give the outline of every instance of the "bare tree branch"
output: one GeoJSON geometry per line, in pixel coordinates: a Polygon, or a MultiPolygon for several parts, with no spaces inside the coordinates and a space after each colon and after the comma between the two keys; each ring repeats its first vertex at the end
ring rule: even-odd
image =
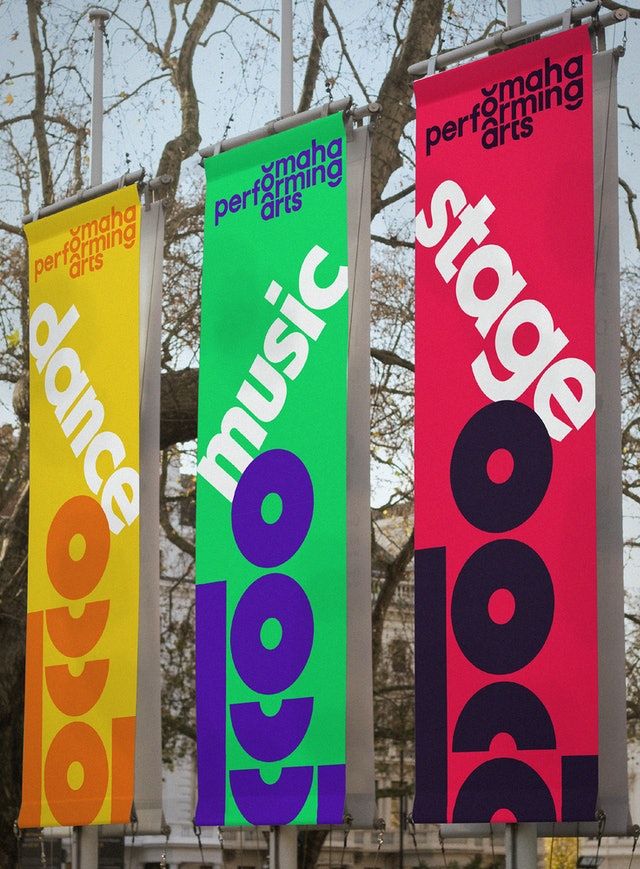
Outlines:
{"type": "Polygon", "coordinates": [[[637,215],[635,211],[634,201],[637,197],[625,180],[619,177],[619,185],[624,189],[626,196],[626,201],[634,232],[636,246],[640,252],[640,228],[637,215]]]}
{"type": "Polygon", "coordinates": [[[213,15],[219,0],[203,0],[192,22],[189,26],[180,49],[177,61],[171,63],[171,80],[179,95],[182,122],[180,134],[166,143],[158,165],[157,175],[170,175],[171,181],[167,192],[168,210],[172,207],[179,180],[182,162],[195,153],[201,140],[199,128],[199,106],[193,78],[193,65],[194,55],[201,38],[213,15]]]}
{"type": "Polygon", "coordinates": [[[372,142],[372,216],[377,215],[382,208],[382,194],[390,177],[403,163],[398,148],[398,144],[405,127],[414,116],[412,105],[412,84],[406,70],[410,64],[429,56],[440,26],[444,0],[415,0],[405,36],[387,72],[379,93],[378,100],[382,105],[382,112],[375,125],[372,142]]]}
{"type": "Polygon", "coordinates": [[[368,92],[348,51],[341,26],[329,2],[326,2],[326,6],[337,33],[343,55],[349,66],[360,89],[367,103],[371,102],[368,92]]]}
{"type": "Polygon", "coordinates": [[[13,225],[8,223],[1,219],[0,220],[0,229],[15,235],[22,236],[23,234],[22,228],[13,225]]]}
{"type": "Polygon", "coordinates": [[[372,616],[372,634],[373,668],[375,673],[378,667],[382,650],[382,633],[387,612],[398,585],[403,578],[406,570],[413,556],[414,544],[414,532],[412,531],[393,561],[386,565],[384,579],[375,601],[372,616]]]}
{"type": "Polygon", "coordinates": [[[413,249],[414,245],[412,242],[401,239],[397,236],[388,236],[388,237],[372,234],[371,237],[372,241],[384,244],[394,248],[402,247],[403,248],[413,249]]]}
{"type": "Polygon", "coordinates": [[[382,349],[371,348],[370,355],[375,359],[386,365],[395,365],[406,369],[412,372],[415,372],[415,367],[413,363],[401,357],[394,352],[382,349]]]}
{"type": "Polygon", "coordinates": [[[625,10],[631,18],[640,18],[640,9],[632,7],[622,3],[614,2],[614,0],[601,0],[602,6],[613,11],[620,9],[625,10]]]}
{"type": "Polygon", "coordinates": [[[322,47],[329,34],[324,23],[324,14],[325,0],[314,0],[312,23],[311,43],[300,100],[297,111],[301,112],[305,111],[310,107],[317,79],[319,75],[322,47]]]}
{"type": "Polygon", "coordinates": [[[54,199],[53,178],[45,126],[45,95],[46,91],[45,74],[43,55],[38,28],[38,18],[41,13],[42,0],[27,0],[28,23],[30,40],[34,58],[35,84],[35,105],[32,115],[34,127],[34,132],[39,158],[43,200],[45,205],[52,203],[54,199]]]}
{"type": "Polygon", "coordinates": [[[618,108],[625,110],[630,122],[632,129],[640,129],[640,124],[634,119],[628,106],[622,104],[618,104],[618,108]]]}
{"type": "Polygon", "coordinates": [[[412,184],[407,187],[388,197],[380,201],[380,210],[381,210],[392,204],[401,200],[415,191],[415,184],[412,184]]]}

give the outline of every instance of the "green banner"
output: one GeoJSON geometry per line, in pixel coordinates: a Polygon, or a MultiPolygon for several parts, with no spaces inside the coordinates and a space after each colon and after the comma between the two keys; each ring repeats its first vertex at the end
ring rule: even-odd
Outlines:
{"type": "Polygon", "coordinates": [[[346,147],[342,115],[333,115],[207,159],[199,398],[196,548],[196,695],[199,792],[196,824],[209,825],[341,823],[345,796],[346,662],[346,438],[348,325],[346,147]]]}

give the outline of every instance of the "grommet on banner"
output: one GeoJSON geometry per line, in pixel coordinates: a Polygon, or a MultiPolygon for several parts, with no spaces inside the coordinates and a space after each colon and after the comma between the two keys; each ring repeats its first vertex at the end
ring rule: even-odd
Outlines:
{"type": "Polygon", "coordinates": [[[631,869],[632,863],[636,848],[638,840],[640,837],[640,825],[634,825],[631,830],[633,837],[633,843],[629,862],[628,869],[631,869]]]}

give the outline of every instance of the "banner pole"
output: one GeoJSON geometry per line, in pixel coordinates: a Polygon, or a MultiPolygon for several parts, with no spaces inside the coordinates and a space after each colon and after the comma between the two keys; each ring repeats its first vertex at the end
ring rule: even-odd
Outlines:
{"type": "MultiPolygon", "coordinates": [[[[103,103],[103,39],[105,22],[111,17],[107,10],[97,7],[91,7],[88,14],[89,19],[93,26],[94,54],[92,100],[90,184],[94,187],[102,184],[103,103]]],[[[98,869],[98,827],[79,827],[74,828],[76,848],[72,848],[72,869],[98,869]]]]}
{"type": "Polygon", "coordinates": [[[519,26],[523,23],[522,18],[521,0],[507,0],[507,28],[510,28],[519,26]]]}
{"type": "Polygon", "coordinates": [[[537,825],[533,823],[514,823],[506,825],[505,834],[505,857],[506,869],[537,869],[537,825]]]}
{"type": "MultiPolygon", "coordinates": [[[[515,824],[506,824],[505,833],[505,857],[506,869],[535,869],[537,861],[537,830],[534,824],[515,824]],[[531,835],[530,827],[533,831],[533,839],[531,835]]],[[[507,0],[506,7],[506,26],[508,30],[523,25],[521,0],[507,0]]]]}
{"type": "MultiPolygon", "coordinates": [[[[281,21],[280,40],[281,44],[280,65],[281,80],[280,103],[280,113],[281,117],[293,114],[293,11],[292,0],[281,0],[281,21]]],[[[269,839],[270,869],[296,869],[297,863],[297,831],[295,827],[285,826],[275,826],[271,828],[269,839]]]]}
{"type": "MultiPolygon", "coordinates": [[[[572,24],[576,24],[598,12],[600,8],[600,3],[595,0],[579,7],[572,7],[565,13],[560,13],[529,23],[524,23],[512,28],[507,28],[484,38],[433,56],[429,59],[417,62],[408,67],[408,74],[417,77],[428,76],[453,64],[497,49],[501,51],[517,43],[562,27],[565,19],[572,24]]],[[[620,23],[628,19],[629,14],[627,10],[620,8],[613,11],[600,14],[598,18],[598,27],[603,28],[620,23]]]]}
{"type": "Polygon", "coordinates": [[[281,90],[280,111],[282,117],[293,113],[293,15],[292,0],[281,0],[281,90]]]}
{"type": "Polygon", "coordinates": [[[93,26],[94,51],[92,103],[91,138],[91,186],[98,186],[102,181],[103,114],[103,42],[105,23],[110,17],[110,13],[106,10],[99,7],[93,7],[89,9],[89,19],[93,26]]]}

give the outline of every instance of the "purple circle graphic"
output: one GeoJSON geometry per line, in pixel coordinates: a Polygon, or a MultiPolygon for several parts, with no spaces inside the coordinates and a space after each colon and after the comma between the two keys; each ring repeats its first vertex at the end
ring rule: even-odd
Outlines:
{"type": "Polygon", "coordinates": [[[235,542],[246,559],[256,566],[271,568],[285,563],[297,552],[306,537],[312,520],[314,504],[312,481],[305,465],[294,453],[279,448],[259,454],[247,467],[238,483],[232,504],[231,519],[235,542]],[[262,515],[262,506],[266,496],[276,493],[282,501],[282,511],[278,519],[272,523],[266,522],[262,515]]]}
{"type": "Polygon", "coordinates": [[[313,645],[314,625],[312,609],[306,593],[294,579],[284,574],[274,573],[259,577],[242,595],[233,616],[230,637],[232,655],[238,673],[248,687],[261,694],[275,694],[285,690],[296,681],[306,665],[313,645]],[[282,627],[282,637],[279,644],[273,649],[266,648],[261,642],[261,630],[265,620],[276,618],[282,627]]]}

